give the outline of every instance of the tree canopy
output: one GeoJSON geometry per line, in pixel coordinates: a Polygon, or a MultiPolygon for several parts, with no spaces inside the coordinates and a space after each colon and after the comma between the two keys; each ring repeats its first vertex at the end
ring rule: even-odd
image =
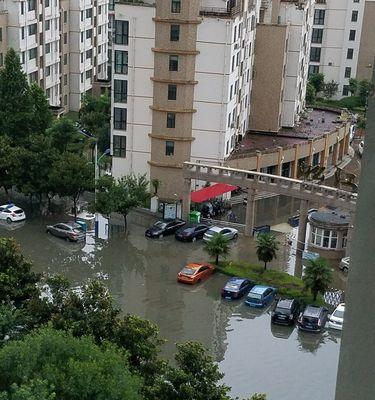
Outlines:
{"type": "Polygon", "coordinates": [[[313,295],[314,302],[315,301],[319,293],[324,294],[329,287],[333,279],[332,270],[328,263],[326,259],[320,257],[315,260],[310,260],[304,271],[303,280],[305,284],[306,288],[310,289],[313,295]]]}
{"type": "Polygon", "coordinates": [[[257,256],[259,260],[264,262],[264,268],[266,271],[267,263],[272,261],[277,256],[277,252],[279,243],[274,235],[270,233],[259,233],[256,239],[256,250],[257,256]]]}
{"type": "Polygon", "coordinates": [[[218,265],[219,261],[219,256],[223,256],[226,257],[230,252],[230,246],[229,239],[221,233],[217,233],[213,235],[211,239],[206,242],[204,246],[204,251],[206,251],[209,255],[211,257],[215,258],[215,264],[218,265]]]}

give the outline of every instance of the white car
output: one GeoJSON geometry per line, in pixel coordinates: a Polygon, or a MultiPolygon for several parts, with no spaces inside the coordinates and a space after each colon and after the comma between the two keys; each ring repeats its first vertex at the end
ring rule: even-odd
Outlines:
{"type": "Polygon", "coordinates": [[[361,141],[358,146],[358,152],[361,157],[362,157],[364,149],[364,141],[361,141]]]}
{"type": "Polygon", "coordinates": [[[339,265],[339,269],[347,273],[349,270],[350,261],[350,257],[346,257],[342,258],[339,265]]]}
{"type": "Polygon", "coordinates": [[[328,324],[329,328],[340,330],[342,330],[343,323],[344,319],[345,305],[345,303],[340,303],[334,311],[329,317],[329,321],[328,324]]]}
{"type": "Polygon", "coordinates": [[[16,222],[21,221],[26,219],[26,216],[23,210],[13,204],[6,204],[8,205],[4,205],[0,206],[0,220],[4,220],[8,223],[16,222]]]}
{"type": "Polygon", "coordinates": [[[220,233],[229,239],[237,239],[238,235],[238,230],[228,227],[222,227],[214,226],[204,233],[203,240],[205,241],[209,241],[216,234],[220,233]]]}

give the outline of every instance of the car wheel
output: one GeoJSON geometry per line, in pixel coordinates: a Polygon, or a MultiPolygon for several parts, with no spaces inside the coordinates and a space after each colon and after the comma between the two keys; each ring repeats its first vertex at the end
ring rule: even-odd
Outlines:
{"type": "Polygon", "coordinates": [[[70,238],[69,237],[65,237],[65,240],[69,242],[70,242],[70,238]]]}
{"type": "Polygon", "coordinates": [[[10,219],[9,216],[6,220],[7,223],[10,224],[12,223],[11,217],[10,219]]]}
{"type": "Polygon", "coordinates": [[[342,268],[343,273],[348,273],[348,267],[343,267],[343,270],[342,268]]]}
{"type": "Polygon", "coordinates": [[[237,240],[238,238],[238,234],[236,234],[233,236],[233,240],[237,240]]]}
{"type": "Polygon", "coordinates": [[[159,238],[163,238],[164,236],[165,235],[161,234],[160,233],[159,238]]]}
{"type": "Polygon", "coordinates": [[[196,240],[196,237],[193,237],[192,240],[192,242],[196,242],[197,238],[196,240]]]}

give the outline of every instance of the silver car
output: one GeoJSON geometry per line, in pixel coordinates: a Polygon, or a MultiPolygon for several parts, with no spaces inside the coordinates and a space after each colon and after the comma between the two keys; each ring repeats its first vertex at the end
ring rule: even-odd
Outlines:
{"type": "Polygon", "coordinates": [[[80,241],[84,241],[86,236],[85,232],[81,225],[75,222],[70,222],[66,223],[59,223],[54,225],[50,225],[46,227],[46,232],[52,235],[66,239],[68,241],[76,242],[80,241]]]}
{"type": "Polygon", "coordinates": [[[343,258],[342,258],[339,265],[339,269],[343,271],[344,272],[348,272],[350,263],[350,257],[345,257],[343,258]]]}
{"type": "Polygon", "coordinates": [[[219,233],[231,240],[234,239],[234,240],[238,238],[238,230],[228,227],[223,227],[213,226],[204,234],[203,239],[205,241],[209,241],[214,235],[219,233]]]}

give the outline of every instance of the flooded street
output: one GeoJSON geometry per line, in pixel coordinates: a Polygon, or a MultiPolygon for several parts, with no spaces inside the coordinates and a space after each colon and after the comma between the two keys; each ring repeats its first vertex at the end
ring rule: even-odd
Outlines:
{"type": "MultiPolygon", "coordinates": [[[[45,234],[45,225],[67,219],[55,216],[51,220],[33,216],[22,225],[0,225],[0,236],[13,236],[20,244],[25,255],[32,260],[36,271],[64,273],[76,285],[80,285],[89,278],[103,279],[123,312],[133,313],[151,320],[158,324],[162,336],[168,340],[163,349],[163,356],[170,358],[174,351],[175,343],[190,340],[198,340],[211,350],[225,375],[225,382],[230,385],[234,396],[245,396],[257,392],[267,393],[267,400],[290,400],[333,399],[340,342],[340,336],[327,331],[322,334],[299,334],[295,328],[271,327],[269,310],[257,311],[245,306],[242,301],[230,302],[221,300],[220,291],[228,278],[220,274],[216,274],[203,283],[193,287],[177,284],[176,277],[179,270],[188,262],[205,260],[202,243],[179,243],[172,236],[157,241],[144,238],[144,227],[133,222],[130,226],[130,233],[125,237],[121,230],[106,242],[88,236],[86,244],[73,244],[45,234]]],[[[257,262],[253,239],[241,237],[232,246],[231,258],[257,262]]],[[[289,270],[291,248],[281,245],[277,260],[271,263],[273,268],[289,270]]],[[[288,207],[285,215],[291,215],[288,207]]],[[[279,241],[284,243],[281,235],[279,241]]]]}

